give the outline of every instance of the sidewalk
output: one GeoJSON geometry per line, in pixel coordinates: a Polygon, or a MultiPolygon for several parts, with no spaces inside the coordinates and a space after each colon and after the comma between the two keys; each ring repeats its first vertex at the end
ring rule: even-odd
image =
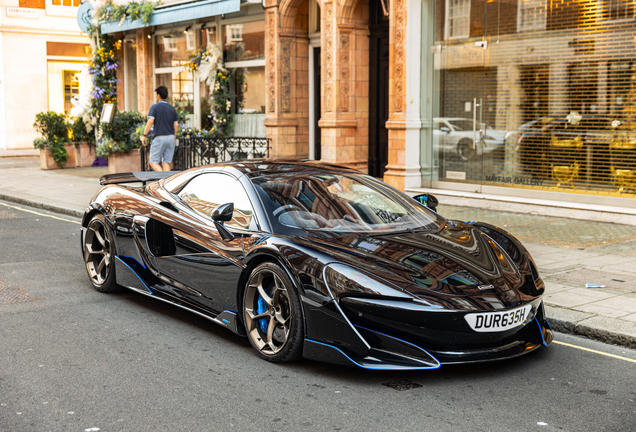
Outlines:
{"type": "MultiPolygon", "coordinates": [[[[636,227],[632,226],[490,210],[476,208],[444,205],[444,197],[440,196],[439,213],[450,219],[484,221],[504,228],[520,239],[531,253],[546,284],[545,302],[549,321],[555,330],[582,335],[605,342],[636,348],[636,227]],[[605,285],[605,288],[585,288],[586,283],[605,285]]],[[[81,168],[47,171],[40,171],[37,158],[0,158],[0,199],[77,217],[81,217],[86,206],[99,187],[98,178],[107,173],[107,168],[81,168]]]]}

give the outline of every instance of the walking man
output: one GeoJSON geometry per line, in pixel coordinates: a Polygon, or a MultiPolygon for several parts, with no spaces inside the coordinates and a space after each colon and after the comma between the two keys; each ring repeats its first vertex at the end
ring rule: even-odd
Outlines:
{"type": "Polygon", "coordinates": [[[175,143],[178,130],[178,119],[176,110],[166,100],[168,96],[168,89],[164,86],[159,86],[155,91],[155,97],[156,103],[152,105],[149,111],[147,123],[141,141],[145,148],[147,137],[154,123],[154,136],[151,141],[149,161],[154,171],[170,171],[173,165],[172,163],[175,147],[175,143]]]}

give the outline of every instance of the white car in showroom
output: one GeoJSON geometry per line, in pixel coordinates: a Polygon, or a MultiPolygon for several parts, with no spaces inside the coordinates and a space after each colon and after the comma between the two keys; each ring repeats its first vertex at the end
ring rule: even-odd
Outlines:
{"type": "Polygon", "coordinates": [[[443,149],[447,152],[455,152],[461,160],[469,160],[473,157],[478,154],[492,153],[498,150],[503,151],[506,138],[510,131],[491,129],[490,127],[486,127],[480,141],[480,128],[478,122],[474,128],[473,119],[461,118],[440,117],[434,119],[433,136],[435,149],[443,149]],[[473,145],[474,137],[477,139],[477,145],[473,145]]]}

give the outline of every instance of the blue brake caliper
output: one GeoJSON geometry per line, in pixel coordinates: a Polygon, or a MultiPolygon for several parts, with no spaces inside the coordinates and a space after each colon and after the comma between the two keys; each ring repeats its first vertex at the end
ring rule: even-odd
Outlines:
{"type": "MultiPolygon", "coordinates": [[[[259,295],[257,301],[257,314],[261,314],[267,311],[268,310],[267,305],[263,298],[259,295]]],[[[260,318],[259,321],[260,330],[264,333],[267,333],[268,325],[268,319],[266,318],[260,318]]]]}

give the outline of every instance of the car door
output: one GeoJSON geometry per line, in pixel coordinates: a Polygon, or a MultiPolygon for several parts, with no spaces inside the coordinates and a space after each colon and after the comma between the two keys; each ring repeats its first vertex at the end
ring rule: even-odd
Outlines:
{"type": "Polygon", "coordinates": [[[148,230],[149,243],[154,251],[157,267],[162,277],[177,289],[184,300],[218,313],[227,310],[236,310],[236,288],[241,271],[245,267],[242,238],[257,226],[252,205],[242,185],[232,176],[216,172],[199,174],[177,191],[171,191],[174,198],[173,203],[155,206],[151,214],[151,226],[148,230]],[[233,219],[225,224],[226,228],[235,233],[236,237],[230,241],[223,241],[210,216],[216,207],[227,203],[233,203],[235,207],[233,219]]]}

